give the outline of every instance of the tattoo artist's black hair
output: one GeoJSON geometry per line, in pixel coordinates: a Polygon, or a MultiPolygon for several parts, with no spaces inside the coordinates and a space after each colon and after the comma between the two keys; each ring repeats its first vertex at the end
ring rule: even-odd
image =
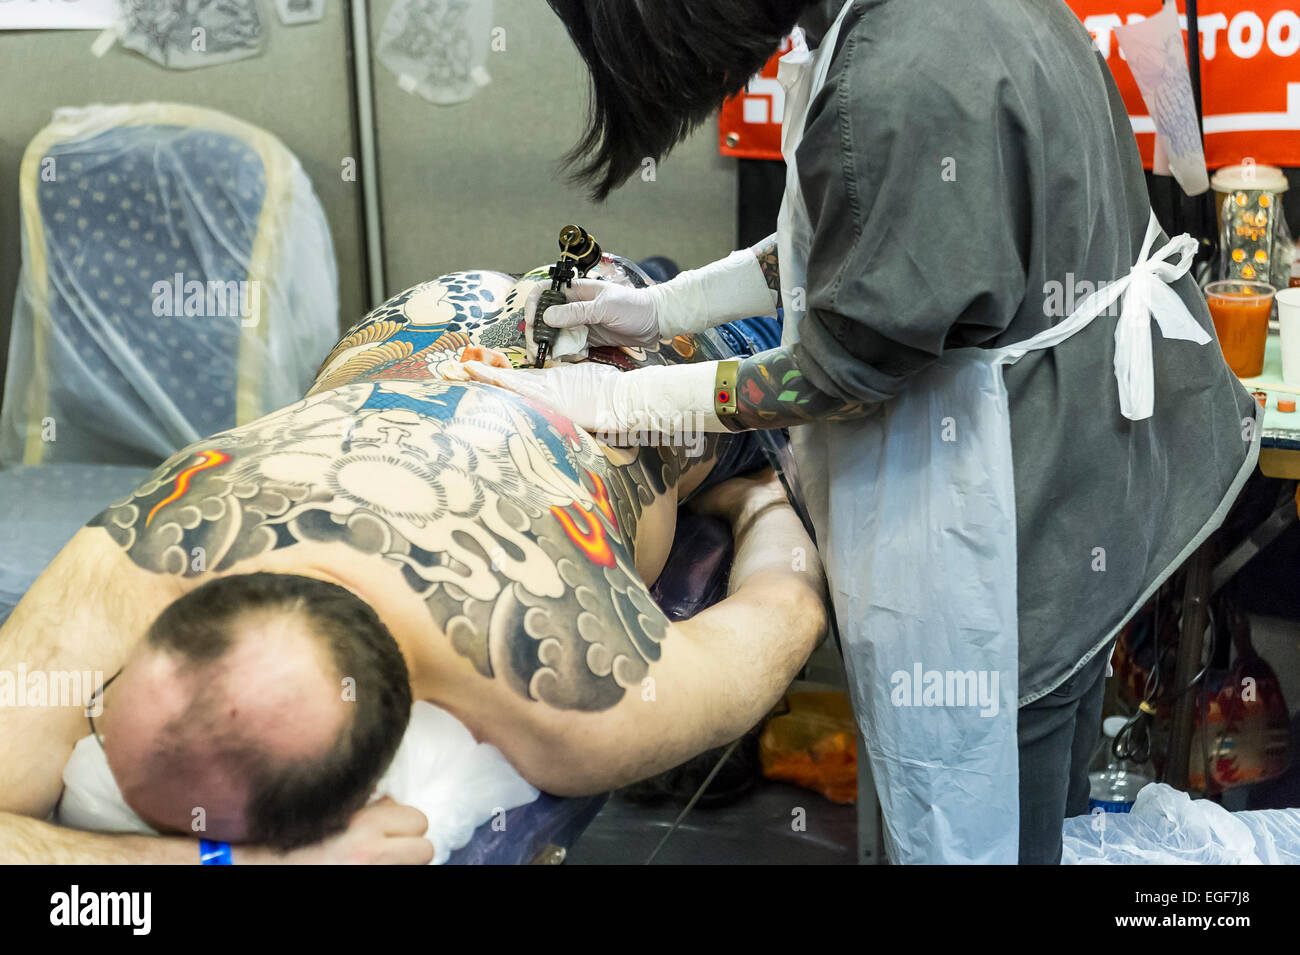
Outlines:
{"type": "Polygon", "coordinates": [[[233,777],[249,785],[246,807],[250,841],[283,851],[317,841],[346,827],[349,818],[367,802],[373,788],[397,751],[409,720],[412,701],[408,671],[397,644],[372,608],[348,590],[330,583],[296,575],[257,573],[222,577],[201,586],[171,603],[148,629],[148,645],[181,658],[183,668],[199,675],[200,687],[186,712],[162,733],[153,763],[161,770],[184,760],[186,750],[195,747],[195,733],[211,733],[207,709],[220,705],[219,691],[207,671],[218,677],[224,658],[238,644],[240,623],[255,613],[299,613],[330,660],[342,695],[344,677],[354,681],[355,701],[348,703],[349,717],[333,746],[317,759],[285,761],[273,758],[255,739],[206,737],[197,746],[226,762],[233,777]]]}
{"type": "Polygon", "coordinates": [[[716,111],[726,99],[739,93],[777,50],[811,0],[547,0],[566,27],[589,70],[592,79],[589,120],[584,135],[564,160],[574,181],[587,185],[598,202],[638,171],[647,158],[658,162],[716,111]]]}

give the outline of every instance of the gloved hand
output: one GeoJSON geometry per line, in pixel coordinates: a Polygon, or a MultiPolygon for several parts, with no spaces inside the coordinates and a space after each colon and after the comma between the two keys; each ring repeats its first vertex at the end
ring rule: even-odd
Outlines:
{"type": "Polygon", "coordinates": [[[546,369],[503,369],[472,361],[459,366],[471,379],[505,388],[545,405],[612,445],[635,443],[624,439],[629,434],[658,433],[670,442],[674,435],[729,431],[714,411],[714,389],[718,362],[708,362],[648,367],[626,372],[598,362],[560,364],[546,369]]]}
{"type": "MultiPolygon", "coordinates": [[[[566,359],[581,359],[587,357],[589,347],[608,343],[598,334],[589,336],[589,329],[585,324],[557,330],[549,352],[548,362],[556,362],[566,359]]],[[[533,365],[537,357],[538,349],[534,333],[537,309],[542,296],[552,285],[551,280],[533,280],[525,298],[524,317],[525,348],[529,367],[533,365]]],[[[594,297],[604,287],[611,285],[597,280],[576,279],[572,288],[566,290],[566,296],[573,301],[580,296],[594,297]],[[585,286],[598,286],[585,292],[585,286]]],[[[560,306],[556,306],[547,312],[548,316],[560,306]]]]}
{"type": "MultiPolygon", "coordinates": [[[[768,286],[754,252],[741,250],[723,260],[697,270],[684,272],[668,282],[638,290],[598,280],[576,280],[567,292],[569,304],[550,308],[544,315],[545,323],[560,330],[588,328],[588,345],[622,345],[634,347],[653,347],[658,341],[700,331],[728,322],[752,316],[776,316],[777,296],[768,286]]],[[[530,330],[534,321],[539,292],[529,297],[524,318],[530,330]]],[[[554,349],[556,357],[574,352],[554,349]]]]}

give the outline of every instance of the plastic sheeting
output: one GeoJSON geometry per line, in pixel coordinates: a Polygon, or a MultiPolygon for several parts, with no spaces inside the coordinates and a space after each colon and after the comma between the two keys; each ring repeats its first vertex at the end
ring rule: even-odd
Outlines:
{"type": "Polygon", "coordinates": [[[168,68],[185,69],[216,65],[256,55],[261,49],[263,28],[255,0],[117,0],[117,29],[123,47],[139,53],[168,68]]]}
{"type": "Polygon", "coordinates": [[[438,105],[451,105],[469,100],[490,78],[485,66],[491,43],[493,0],[396,0],[385,21],[378,44],[377,56],[383,65],[398,76],[400,86],[408,92],[413,92],[438,105]]]}
{"type": "Polygon", "coordinates": [[[322,209],[299,162],[271,134],[221,113],[182,105],[149,103],[58,110],[24,154],[20,177],[22,256],[0,427],[0,465],[76,462],[150,466],[188,444],[287,405],[303,394],[338,332],[337,275],[332,244],[322,209]]]}
{"type": "Polygon", "coordinates": [[[1130,814],[1100,813],[1067,819],[1063,831],[1063,864],[1206,864],[1221,865],[1300,864],[1300,809],[1231,813],[1210,800],[1192,800],[1188,795],[1164,784],[1150,784],[1140,791],[1130,814]]]}

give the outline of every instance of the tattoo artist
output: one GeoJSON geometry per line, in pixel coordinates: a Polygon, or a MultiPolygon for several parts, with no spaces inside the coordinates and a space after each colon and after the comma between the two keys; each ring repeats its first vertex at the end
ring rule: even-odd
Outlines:
{"type": "Polygon", "coordinates": [[[601,201],[652,158],[659,160],[739,91],[801,22],[794,49],[781,62],[787,195],[772,242],[644,290],[581,281],[544,319],[555,328],[587,329],[588,343],[641,346],[752,315],[783,313],[783,347],[742,361],[645,368],[624,374],[598,362],[513,371],[468,365],[471,375],[542,399],[592,431],[670,430],[685,415],[713,430],[790,429],[801,486],[831,583],[849,685],[885,819],[887,852],[893,862],[1057,863],[1064,817],[1087,812],[1087,762],[1098,737],[1107,662],[1122,626],[1222,520],[1258,456],[1257,407],[1224,363],[1190,268],[1197,242],[1186,235],[1170,240],[1155,223],[1131,126],[1113,81],[1083,26],[1062,0],[551,0],[592,75],[591,123],[569,162],[601,201]],[[1079,278],[1102,291],[1053,308],[1047,289],[1079,278]]]}

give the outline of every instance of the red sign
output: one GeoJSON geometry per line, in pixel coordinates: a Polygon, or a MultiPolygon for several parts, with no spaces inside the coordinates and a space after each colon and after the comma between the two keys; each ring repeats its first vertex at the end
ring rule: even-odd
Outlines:
{"type": "MultiPolygon", "coordinates": [[[[1286,0],[1203,0],[1198,4],[1207,165],[1211,169],[1241,163],[1245,158],[1277,166],[1300,166],[1300,3],[1286,0]]],[[[1113,32],[1114,28],[1159,13],[1159,0],[1067,0],[1105,55],[1130,113],[1145,165],[1151,167],[1154,149],[1154,125],[1113,32]]],[[[1185,3],[1179,3],[1180,17],[1186,29],[1185,3]]]]}
{"type": "MultiPolygon", "coordinates": [[[[1249,157],[1258,163],[1300,167],[1300,0],[1200,0],[1200,22],[1207,161],[1210,169],[1236,164],[1249,157]]],[[[788,42],[742,95],[728,101],[721,112],[719,134],[721,154],[743,158],[780,159],[784,91],[776,79],[778,58],[790,49],[788,42]]],[[[1154,125],[1112,30],[1158,12],[1159,0],[1067,0],[1105,55],[1128,107],[1145,165],[1151,167],[1154,148],[1154,125]]]]}
{"type": "Polygon", "coordinates": [[[781,132],[785,103],[785,91],[776,78],[779,59],[792,49],[791,41],[787,39],[780,50],[751,82],[742,94],[726,102],[720,114],[719,129],[720,150],[723,155],[751,159],[782,159],[781,132]]]}

